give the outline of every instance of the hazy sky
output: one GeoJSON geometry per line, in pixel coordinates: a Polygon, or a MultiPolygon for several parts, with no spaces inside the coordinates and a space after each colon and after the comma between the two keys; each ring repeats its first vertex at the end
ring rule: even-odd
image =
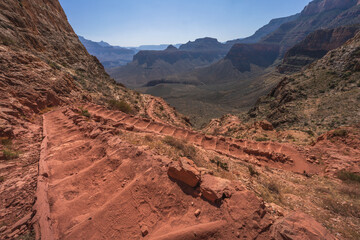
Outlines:
{"type": "Polygon", "coordinates": [[[147,44],[169,44],[184,43],[203,37],[215,37],[221,42],[252,35],[257,29],[266,24],[272,19],[291,15],[299,12],[312,0],[60,0],[70,22],[76,33],[94,41],[103,40],[113,45],[126,46],[135,46],[147,44]]]}

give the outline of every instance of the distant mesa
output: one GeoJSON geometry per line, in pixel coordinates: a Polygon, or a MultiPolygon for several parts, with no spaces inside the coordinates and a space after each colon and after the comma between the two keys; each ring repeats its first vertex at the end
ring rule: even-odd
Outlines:
{"type": "Polygon", "coordinates": [[[193,51],[206,51],[213,50],[224,51],[228,50],[226,46],[218,41],[217,39],[208,37],[204,37],[206,38],[201,38],[197,39],[194,41],[190,41],[185,44],[184,44],[179,47],[180,50],[193,51]]]}
{"type": "Polygon", "coordinates": [[[175,46],[171,45],[170,45],[164,50],[167,51],[177,51],[178,50],[175,46]]]}

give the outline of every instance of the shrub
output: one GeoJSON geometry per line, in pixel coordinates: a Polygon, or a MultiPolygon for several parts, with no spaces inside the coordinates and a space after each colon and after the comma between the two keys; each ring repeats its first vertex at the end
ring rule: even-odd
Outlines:
{"type": "Polygon", "coordinates": [[[80,108],[80,113],[81,115],[86,117],[89,118],[91,117],[91,115],[88,111],[87,109],[80,108]]]}
{"type": "Polygon", "coordinates": [[[210,160],[210,162],[216,164],[217,166],[218,167],[219,167],[226,171],[229,171],[229,168],[227,163],[223,162],[224,161],[220,158],[216,156],[215,158],[210,160]]]}
{"type": "Polygon", "coordinates": [[[263,137],[260,137],[256,138],[256,141],[262,142],[263,141],[269,141],[269,138],[263,137]]]}
{"type": "Polygon", "coordinates": [[[323,207],[328,210],[336,214],[338,214],[345,217],[350,217],[352,216],[358,218],[360,217],[360,207],[357,205],[344,202],[342,203],[339,202],[334,199],[328,197],[324,199],[323,200],[323,207]]]}
{"type": "Polygon", "coordinates": [[[133,111],[132,107],[126,102],[122,100],[121,101],[115,100],[110,100],[108,103],[110,108],[114,109],[115,110],[119,110],[126,113],[132,113],[133,111]]]}
{"type": "Polygon", "coordinates": [[[313,131],[311,130],[305,130],[304,132],[311,136],[312,137],[315,135],[313,131]]]}
{"type": "Polygon", "coordinates": [[[57,63],[49,61],[48,65],[55,70],[60,70],[61,68],[57,63]]]}
{"type": "Polygon", "coordinates": [[[344,195],[348,195],[351,198],[355,199],[359,199],[360,197],[360,189],[357,185],[357,184],[355,185],[350,185],[344,186],[339,189],[340,193],[344,195]]]}
{"type": "Polygon", "coordinates": [[[349,172],[344,170],[340,170],[342,171],[338,172],[337,177],[343,181],[354,182],[360,183],[360,175],[355,173],[349,172]]]}
{"type": "Polygon", "coordinates": [[[259,173],[250,165],[248,165],[248,169],[251,176],[259,175],[259,173]]]}
{"type": "Polygon", "coordinates": [[[178,140],[170,136],[166,136],[162,141],[168,145],[173,147],[182,152],[181,156],[186,157],[192,160],[196,160],[196,153],[197,155],[196,149],[194,146],[185,144],[185,142],[178,140]]]}
{"type": "Polygon", "coordinates": [[[332,137],[346,137],[348,133],[346,130],[342,129],[336,129],[338,130],[334,130],[332,134],[332,137]]]}
{"type": "Polygon", "coordinates": [[[1,144],[4,146],[11,146],[12,144],[12,140],[9,138],[2,138],[1,140],[1,144]]]}
{"type": "Polygon", "coordinates": [[[267,182],[266,186],[268,190],[274,193],[279,194],[280,192],[279,186],[274,182],[272,181],[268,183],[267,182]]]}
{"type": "Polygon", "coordinates": [[[5,181],[5,177],[4,176],[0,176],[0,183],[4,182],[5,181]]]}
{"type": "Polygon", "coordinates": [[[19,157],[19,153],[15,151],[13,151],[10,149],[4,149],[2,150],[3,154],[5,160],[10,160],[15,159],[19,157]]]}
{"type": "Polygon", "coordinates": [[[153,142],[154,141],[154,137],[150,135],[146,135],[145,138],[145,140],[149,142],[153,142]]]}

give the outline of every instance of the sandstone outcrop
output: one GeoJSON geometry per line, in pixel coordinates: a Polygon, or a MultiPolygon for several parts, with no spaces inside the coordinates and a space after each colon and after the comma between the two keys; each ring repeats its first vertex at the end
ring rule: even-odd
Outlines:
{"type": "Polygon", "coordinates": [[[168,173],[169,176],[174,179],[182,182],[190,186],[191,187],[195,187],[199,184],[200,180],[200,173],[192,161],[186,158],[182,158],[177,162],[173,163],[169,166],[168,173]]]}
{"type": "Polygon", "coordinates": [[[324,227],[309,216],[303,213],[295,212],[276,222],[274,224],[271,229],[272,233],[272,238],[278,240],[282,239],[305,240],[312,240],[316,239],[321,240],[335,240],[336,238],[332,235],[324,227]]]}
{"type": "Polygon", "coordinates": [[[202,198],[203,197],[207,200],[213,203],[217,203],[223,199],[231,197],[232,191],[231,186],[231,182],[228,180],[206,174],[202,176],[201,181],[200,190],[202,194],[202,198]]]}

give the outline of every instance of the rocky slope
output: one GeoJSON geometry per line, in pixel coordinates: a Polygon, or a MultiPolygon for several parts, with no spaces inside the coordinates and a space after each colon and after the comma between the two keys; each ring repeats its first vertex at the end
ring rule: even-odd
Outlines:
{"type": "Polygon", "coordinates": [[[282,73],[289,73],[299,71],[303,67],[321,58],[329,51],[339,47],[345,43],[348,40],[355,36],[355,34],[360,30],[359,25],[355,25],[353,26],[346,26],[333,29],[328,29],[318,30],[310,34],[301,42],[290,49],[285,55],[281,65],[278,66],[278,70],[282,73]]]}
{"type": "MultiPolygon", "coordinates": [[[[34,215],[32,208],[35,198],[42,130],[41,114],[62,105],[82,101],[90,101],[109,104],[113,107],[119,107],[135,114],[147,116],[153,97],[140,95],[123,87],[110,78],[99,61],[88,53],[67,21],[65,14],[58,1],[27,1],[7,0],[0,3],[0,109],[0,181],[1,185],[0,198],[0,239],[7,237],[12,239],[25,234],[31,235],[31,220],[34,215]]],[[[167,112],[162,110],[161,119],[166,122],[175,116],[174,110],[169,108],[167,112]]],[[[177,123],[182,122],[186,124],[179,114],[177,123]]],[[[166,103],[160,101],[159,106],[166,103]]]]}
{"type": "Polygon", "coordinates": [[[300,14],[296,14],[291,16],[287,17],[273,19],[266,25],[257,30],[252,36],[241,39],[237,39],[229,41],[226,42],[226,44],[231,46],[238,43],[246,44],[259,42],[262,38],[270,34],[279,28],[282,24],[294,21],[295,20],[300,16],[300,14]]]}
{"type": "Polygon", "coordinates": [[[112,46],[105,42],[96,42],[89,40],[88,40],[81,36],[79,36],[80,41],[91,55],[96,56],[105,68],[112,68],[124,65],[132,61],[134,54],[135,56],[135,51],[130,49],[112,46]]]}
{"type": "Polygon", "coordinates": [[[275,31],[264,38],[261,42],[270,43],[279,43],[281,47],[281,55],[285,54],[287,50],[304,39],[308,34],[318,29],[331,28],[353,24],[360,24],[360,7],[357,0],[316,0],[309,3],[301,13],[299,17],[294,21],[283,24],[275,31]]]}
{"type": "Polygon", "coordinates": [[[297,74],[285,77],[269,95],[261,99],[250,113],[251,117],[262,117],[267,119],[277,127],[289,127],[307,129],[317,132],[321,132],[338,127],[342,125],[350,125],[358,122],[360,93],[359,89],[360,85],[359,81],[360,35],[359,33],[341,47],[331,51],[321,59],[311,65],[306,69],[297,74]]]}

